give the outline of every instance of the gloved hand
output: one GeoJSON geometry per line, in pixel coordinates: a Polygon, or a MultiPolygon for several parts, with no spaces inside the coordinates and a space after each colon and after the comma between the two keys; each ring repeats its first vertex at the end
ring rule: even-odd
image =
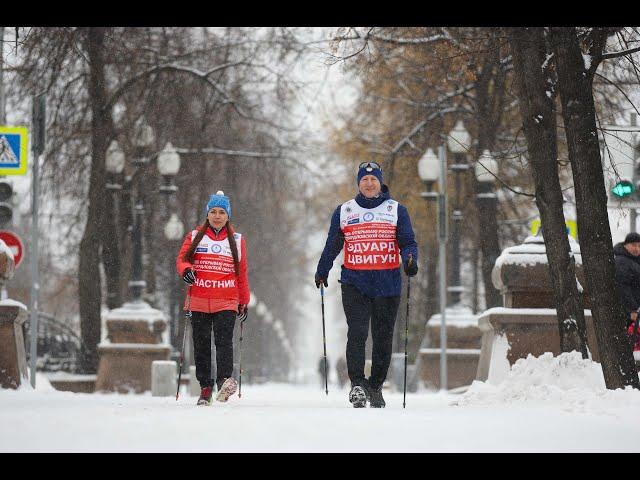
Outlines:
{"type": "Polygon", "coordinates": [[[410,255],[408,260],[404,265],[404,270],[407,276],[411,277],[416,275],[418,271],[418,267],[416,262],[413,259],[412,255],[410,255]]]}
{"type": "Polygon", "coordinates": [[[245,321],[248,315],[248,306],[244,304],[239,304],[238,306],[238,310],[237,319],[241,321],[245,321]]]}
{"type": "Polygon", "coordinates": [[[321,284],[324,284],[325,287],[328,287],[328,283],[326,279],[321,278],[317,273],[315,276],[315,283],[317,288],[320,288],[321,284]]]}
{"type": "Polygon", "coordinates": [[[194,271],[190,268],[186,268],[184,272],[183,277],[183,281],[189,285],[193,285],[195,283],[196,279],[196,275],[194,271]]]}

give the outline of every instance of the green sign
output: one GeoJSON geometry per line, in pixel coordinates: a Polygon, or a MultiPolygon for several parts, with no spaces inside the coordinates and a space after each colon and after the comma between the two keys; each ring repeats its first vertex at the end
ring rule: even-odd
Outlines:
{"type": "Polygon", "coordinates": [[[612,189],[612,193],[618,197],[623,198],[628,196],[634,193],[635,189],[633,185],[630,181],[621,181],[616,184],[612,189]]]}

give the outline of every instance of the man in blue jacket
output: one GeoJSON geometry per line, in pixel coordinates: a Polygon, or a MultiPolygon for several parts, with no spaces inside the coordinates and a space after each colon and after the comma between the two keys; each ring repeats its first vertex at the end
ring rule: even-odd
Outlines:
{"type": "Polygon", "coordinates": [[[349,400],[356,408],[365,407],[368,399],[371,407],[382,408],[386,406],[382,394],[382,385],[386,378],[391,358],[393,334],[396,316],[400,301],[401,285],[400,264],[402,259],[405,273],[410,277],[417,274],[417,246],[407,209],[391,198],[387,186],[383,184],[382,170],[377,162],[363,162],[359,167],[357,176],[358,194],[355,198],[337,207],[333,214],[327,240],[315,274],[316,287],[328,286],[327,279],[334,260],[344,247],[345,251],[340,280],[343,306],[348,326],[346,353],[348,372],[351,383],[349,400]],[[365,346],[368,335],[370,320],[373,343],[371,376],[367,380],[364,375],[365,355],[365,346]]]}

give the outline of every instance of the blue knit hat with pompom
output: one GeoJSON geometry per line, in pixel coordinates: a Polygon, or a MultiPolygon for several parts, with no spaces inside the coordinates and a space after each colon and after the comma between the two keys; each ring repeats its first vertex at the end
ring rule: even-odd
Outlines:
{"type": "Polygon", "coordinates": [[[206,216],[210,210],[215,207],[222,208],[225,210],[229,217],[230,220],[231,216],[231,208],[230,201],[229,197],[225,196],[223,191],[216,191],[216,194],[210,196],[205,211],[206,216]]]}

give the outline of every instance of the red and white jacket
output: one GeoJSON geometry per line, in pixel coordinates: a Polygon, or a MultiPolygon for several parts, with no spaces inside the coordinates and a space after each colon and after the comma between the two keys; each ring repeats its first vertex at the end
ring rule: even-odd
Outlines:
{"type": "Polygon", "coordinates": [[[188,307],[193,311],[212,313],[224,310],[238,311],[238,304],[247,305],[250,299],[250,289],[248,280],[247,267],[246,245],[243,236],[238,233],[233,233],[238,248],[239,264],[239,276],[236,275],[226,227],[223,227],[217,235],[212,228],[208,228],[194,253],[193,262],[183,261],[183,256],[188,250],[199,230],[195,229],[186,235],[176,261],[176,268],[179,275],[183,277],[185,269],[190,268],[195,272],[196,282],[189,288],[184,306],[186,311],[188,307]]]}

